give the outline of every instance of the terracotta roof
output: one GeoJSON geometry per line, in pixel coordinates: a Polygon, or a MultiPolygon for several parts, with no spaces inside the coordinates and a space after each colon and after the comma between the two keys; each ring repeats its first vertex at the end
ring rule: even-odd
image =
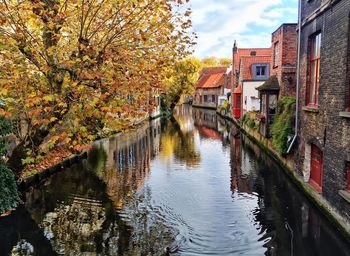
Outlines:
{"type": "Polygon", "coordinates": [[[226,74],[226,69],[228,68],[220,67],[216,67],[212,68],[204,68],[201,73],[200,77],[195,86],[195,88],[216,88],[224,85],[225,80],[224,78],[226,74]]]}
{"type": "Polygon", "coordinates": [[[226,73],[227,67],[205,67],[207,68],[203,68],[201,72],[201,76],[203,74],[213,74],[222,73],[226,73]]]}
{"type": "MultiPolygon", "coordinates": [[[[240,77],[240,79],[241,81],[246,80],[253,80],[253,76],[252,67],[253,64],[270,64],[271,57],[269,56],[243,56],[245,57],[241,57],[240,77]]],[[[268,69],[267,72],[269,71],[268,69]]]]}
{"type": "MultiPolygon", "coordinates": [[[[238,71],[240,70],[241,60],[242,58],[247,57],[259,57],[261,56],[269,58],[269,61],[266,63],[270,63],[271,61],[272,48],[238,48],[236,54],[235,52],[233,56],[234,60],[234,64],[233,68],[234,72],[238,71]],[[257,54],[254,56],[252,56],[251,53],[254,52],[257,54]]],[[[234,77],[234,81],[232,82],[236,83],[237,82],[236,79],[238,79],[235,75],[234,77]]]]}
{"type": "Polygon", "coordinates": [[[260,86],[256,88],[257,90],[262,91],[274,90],[275,91],[280,89],[279,87],[279,83],[277,77],[277,76],[273,75],[275,76],[272,76],[265,82],[260,86]]]}

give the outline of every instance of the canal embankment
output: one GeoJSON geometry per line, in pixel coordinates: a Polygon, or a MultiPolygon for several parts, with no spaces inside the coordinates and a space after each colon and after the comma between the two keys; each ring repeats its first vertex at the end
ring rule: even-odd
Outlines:
{"type": "Polygon", "coordinates": [[[272,141],[266,138],[257,131],[251,128],[239,120],[237,120],[228,115],[224,114],[219,111],[215,111],[218,115],[230,121],[239,128],[239,130],[243,133],[250,139],[258,145],[280,165],[285,172],[304,194],[308,197],[310,201],[318,207],[329,220],[346,238],[350,243],[350,224],[339,214],[335,208],[331,206],[329,202],[308,183],[304,181],[301,175],[299,175],[295,163],[295,159],[293,154],[291,155],[283,156],[276,151],[272,145],[272,141]]]}

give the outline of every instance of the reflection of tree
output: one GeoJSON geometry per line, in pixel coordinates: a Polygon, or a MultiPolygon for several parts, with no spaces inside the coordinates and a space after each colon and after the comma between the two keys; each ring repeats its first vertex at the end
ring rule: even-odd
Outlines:
{"type": "Polygon", "coordinates": [[[183,131],[179,123],[175,117],[171,117],[169,122],[166,125],[165,131],[162,136],[162,141],[163,149],[162,156],[169,158],[174,153],[175,158],[180,161],[186,163],[187,166],[194,167],[198,165],[200,161],[200,153],[196,150],[195,145],[193,133],[192,131],[183,131]]]}

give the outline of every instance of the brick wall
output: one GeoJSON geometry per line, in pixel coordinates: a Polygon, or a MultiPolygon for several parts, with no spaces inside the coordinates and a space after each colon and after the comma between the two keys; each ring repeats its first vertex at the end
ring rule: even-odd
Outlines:
{"type": "Polygon", "coordinates": [[[280,91],[280,96],[295,96],[296,82],[295,76],[296,72],[297,52],[297,24],[284,24],[276,30],[272,35],[271,43],[272,47],[271,67],[270,74],[277,75],[281,90],[280,91]],[[279,57],[277,61],[277,65],[274,65],[274,50],[275,46],[278,46],[279,57]]]}
{"type": "MultiPolygon", "coordinates": [[[[300,106],[299,110],[300,117],[299,142],[296,165],[297,169],[307,182],[309,178],[310,170],[310,145],[314,144],[322,150],[324,158],[323,165],[322,195],[335,209],[339,213],[350,223],[350,205],[344,198],[339,195],[339,191],[345,188],[346,174],[346,162],[350,160],[350,118],[340,116],[340,112],[345,111],[347,107],[349,98],[349,70],[348,64],[350,59],[348,48],[349,38],[349,23],[350,1],[346,0],[335,1],[333,7],[327,9],[315,18],[303,23],[301,34],[301,60],[299,100],[300,106]],[[306,108],[306,91],[308,79],[309,45],[309,38],[318,31],[322,34],[319,91],[319,107],[315,109],[306,108]]],[[[303,0],[302,17],[307,17],[311,14],[322,4],[322,0],[314,0],[309,3],[303,0]]]]}

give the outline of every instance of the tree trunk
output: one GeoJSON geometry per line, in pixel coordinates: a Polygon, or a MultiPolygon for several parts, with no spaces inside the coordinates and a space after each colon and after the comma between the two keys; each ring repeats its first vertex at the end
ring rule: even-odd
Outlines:
{"type": "Polygon", "coordinates": [[[30,140],[28,136],[28,139],[23,141],[16,146],[13,151],[7,162],[7,164],[12,171],[18,175],[22,170],[23,170],[24,166],[21,159],[25,159],[27,156],[26,149],[26,145],[33,151],[33,155],[37,157],[39,150],[40,146],[43,142],[48,134],[49,134],[49,130],[37,130],[34,135],[30,140]]]}

